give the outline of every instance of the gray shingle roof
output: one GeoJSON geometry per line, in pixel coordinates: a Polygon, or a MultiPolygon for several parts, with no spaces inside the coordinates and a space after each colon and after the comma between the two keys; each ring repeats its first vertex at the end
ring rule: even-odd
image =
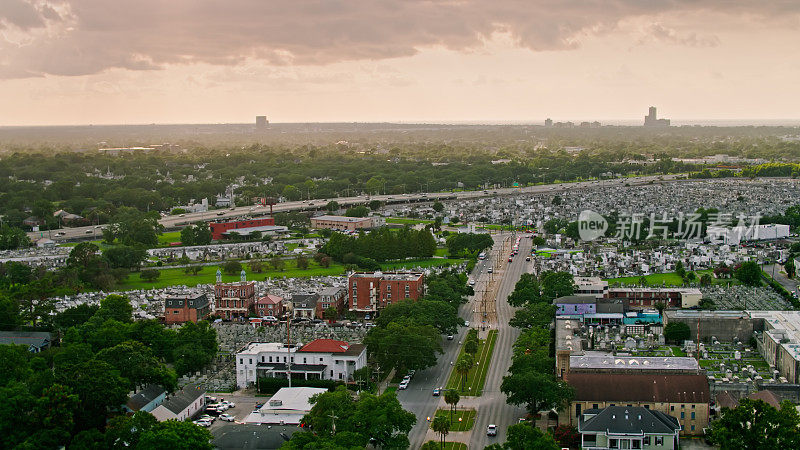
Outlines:
{"type": "Polygon", "coordinates": [[[603,409],[595,416],[579,423],[579,432],[592,432],[636,434],[674,434],[675,430],[680,430],[680,426],[676,418],[669,416],[658,411],[654,411],[641,407],[612,406],[603,409]]]}
{"type": "Polygon", "coordinates": [[[171,397],[161,405],[175,414],[178,414],[184,410],[195,401],[205,394],[206,390],[196,385],[188,385],[180,391],[175,392],[171,397]]]}

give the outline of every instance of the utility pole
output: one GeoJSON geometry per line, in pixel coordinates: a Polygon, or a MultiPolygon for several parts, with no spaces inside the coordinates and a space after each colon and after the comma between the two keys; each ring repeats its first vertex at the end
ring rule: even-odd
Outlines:
{"type": "Polygon", "coordinates": [[[334,434],[335,436],[336,431],[335,424],[335,420],[338,419],[338,416],[337,416],[332,412],[328,417],[332,419],[332,434],[334,434]]]}
{"type": "Polygon", "coordinates": [[[287,362],[287,371],[288,387],[291,388],[291,359],[292,357],[291,352],[290,335],[291,337],[290,331],[291,321],[287,316],[287,355],[288,353],[287,362]]]}

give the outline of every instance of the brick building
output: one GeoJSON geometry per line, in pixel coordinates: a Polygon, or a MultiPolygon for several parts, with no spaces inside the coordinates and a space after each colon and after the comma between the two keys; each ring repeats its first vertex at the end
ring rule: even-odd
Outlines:
{"type": "Polygon", "coordinates": [[[696,307],[702,298],[702,294],[700,290],[696,288],[645,288],[628,287],[624,288],[610,288],[605,298],[612,299],[620,299],[624,302],[626,309],[650,308],[654,307],[657,303],[664,303],[669,308],[687,308],[696,307]]]}
{"type": "Polygon", "coordinates": [[[164,318],[166,324],[180,324],[189,321],[196,323],[197,321],[205,319],[211,312],[211,304],[205,293],[196,293],[195,294],[177,295],[171,295],[165,299],[164,304],[165,305],[164,318]]]}
{"type": "Polygon", "coordinates": [[[324,311],[330,307],[335,308],[339,314],[343,314],[345,307],[345,302],[347,291],[344,287],[325,287],[319,292],[320,298],[317,304],[317,318],[324,318],[324,311]]]}
{"type": "Polygon", "coordinates": [[[246,282],[246,274],[242,269],[240,282],[224,284],[221,281],[221,272],[217,270],[217,281],[214,288],[215,294],[215,313],[224,319],[231,320],[245,320],[251,312],[255,312],[255,282],[246,282]]]}
{"type": "Polygon", "coordinates": [[[350,311],[365,313],[373,313],[400,300],[411,299],[416,300],[424,294],[424,275],[420,273],[403,273],[361,272],[351,274],[348,278],[348,307],[350,311]]]}
{"type": "Polygon", "coordinates": [[[274,226],[275,224],[274,218],[270,217],[226,222],[213,222],[209,224],[212,232],[212,240],[222,240],[224,233],[231,231],[235,231],[238,229],[244,229],[258,227],[274,226]]]}
{"type": "Polygon", "coordinates": [[[278,318],[284,316],[284,301],[282,297],[273,294],[269,294],[258,299],[256,303],[256,312],[260,317],[271,316],[278,318]]]}

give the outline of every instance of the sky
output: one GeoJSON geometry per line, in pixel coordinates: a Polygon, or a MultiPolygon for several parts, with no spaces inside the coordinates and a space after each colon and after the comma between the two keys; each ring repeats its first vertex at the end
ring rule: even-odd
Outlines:
{"type": "Polygon", "coordinates": [[[693,120],[800,119],[800,0],[779,0],[371,0],[0,0],[0,126],[38,125],[166,123],[246,123],[263,114],[272,122],[494,122],[541,123],[547,116],[555,120],[641,120],[650,105],[659,107],[659,115],[679,123],[693,120]]]}

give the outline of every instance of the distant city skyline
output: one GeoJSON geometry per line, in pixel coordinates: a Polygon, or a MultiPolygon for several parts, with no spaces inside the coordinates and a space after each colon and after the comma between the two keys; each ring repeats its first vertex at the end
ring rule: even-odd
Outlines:
{"type": "Polygon", "coordinates": [[[693,122],[732,121],[737,124],[800,123],[800,61],[791,57],[800,38],[800,2],[722,0],[643,2],[636,0],[591,0],[575,4],[536,0],[530,2],[465,0],[461,2],[399,1],[373,2],[356,0],[344,3],[236,0],[221,4],[198,0],[107,2],[96,0],[8,0],[0,8],[0,126],[29,125],[192,123],[247,123],[264,114],[271,123],[304,122],[541,123],[547,118],[559,121],[641,124],[644,110],[653,105],[676,126],[693,122]]]}

